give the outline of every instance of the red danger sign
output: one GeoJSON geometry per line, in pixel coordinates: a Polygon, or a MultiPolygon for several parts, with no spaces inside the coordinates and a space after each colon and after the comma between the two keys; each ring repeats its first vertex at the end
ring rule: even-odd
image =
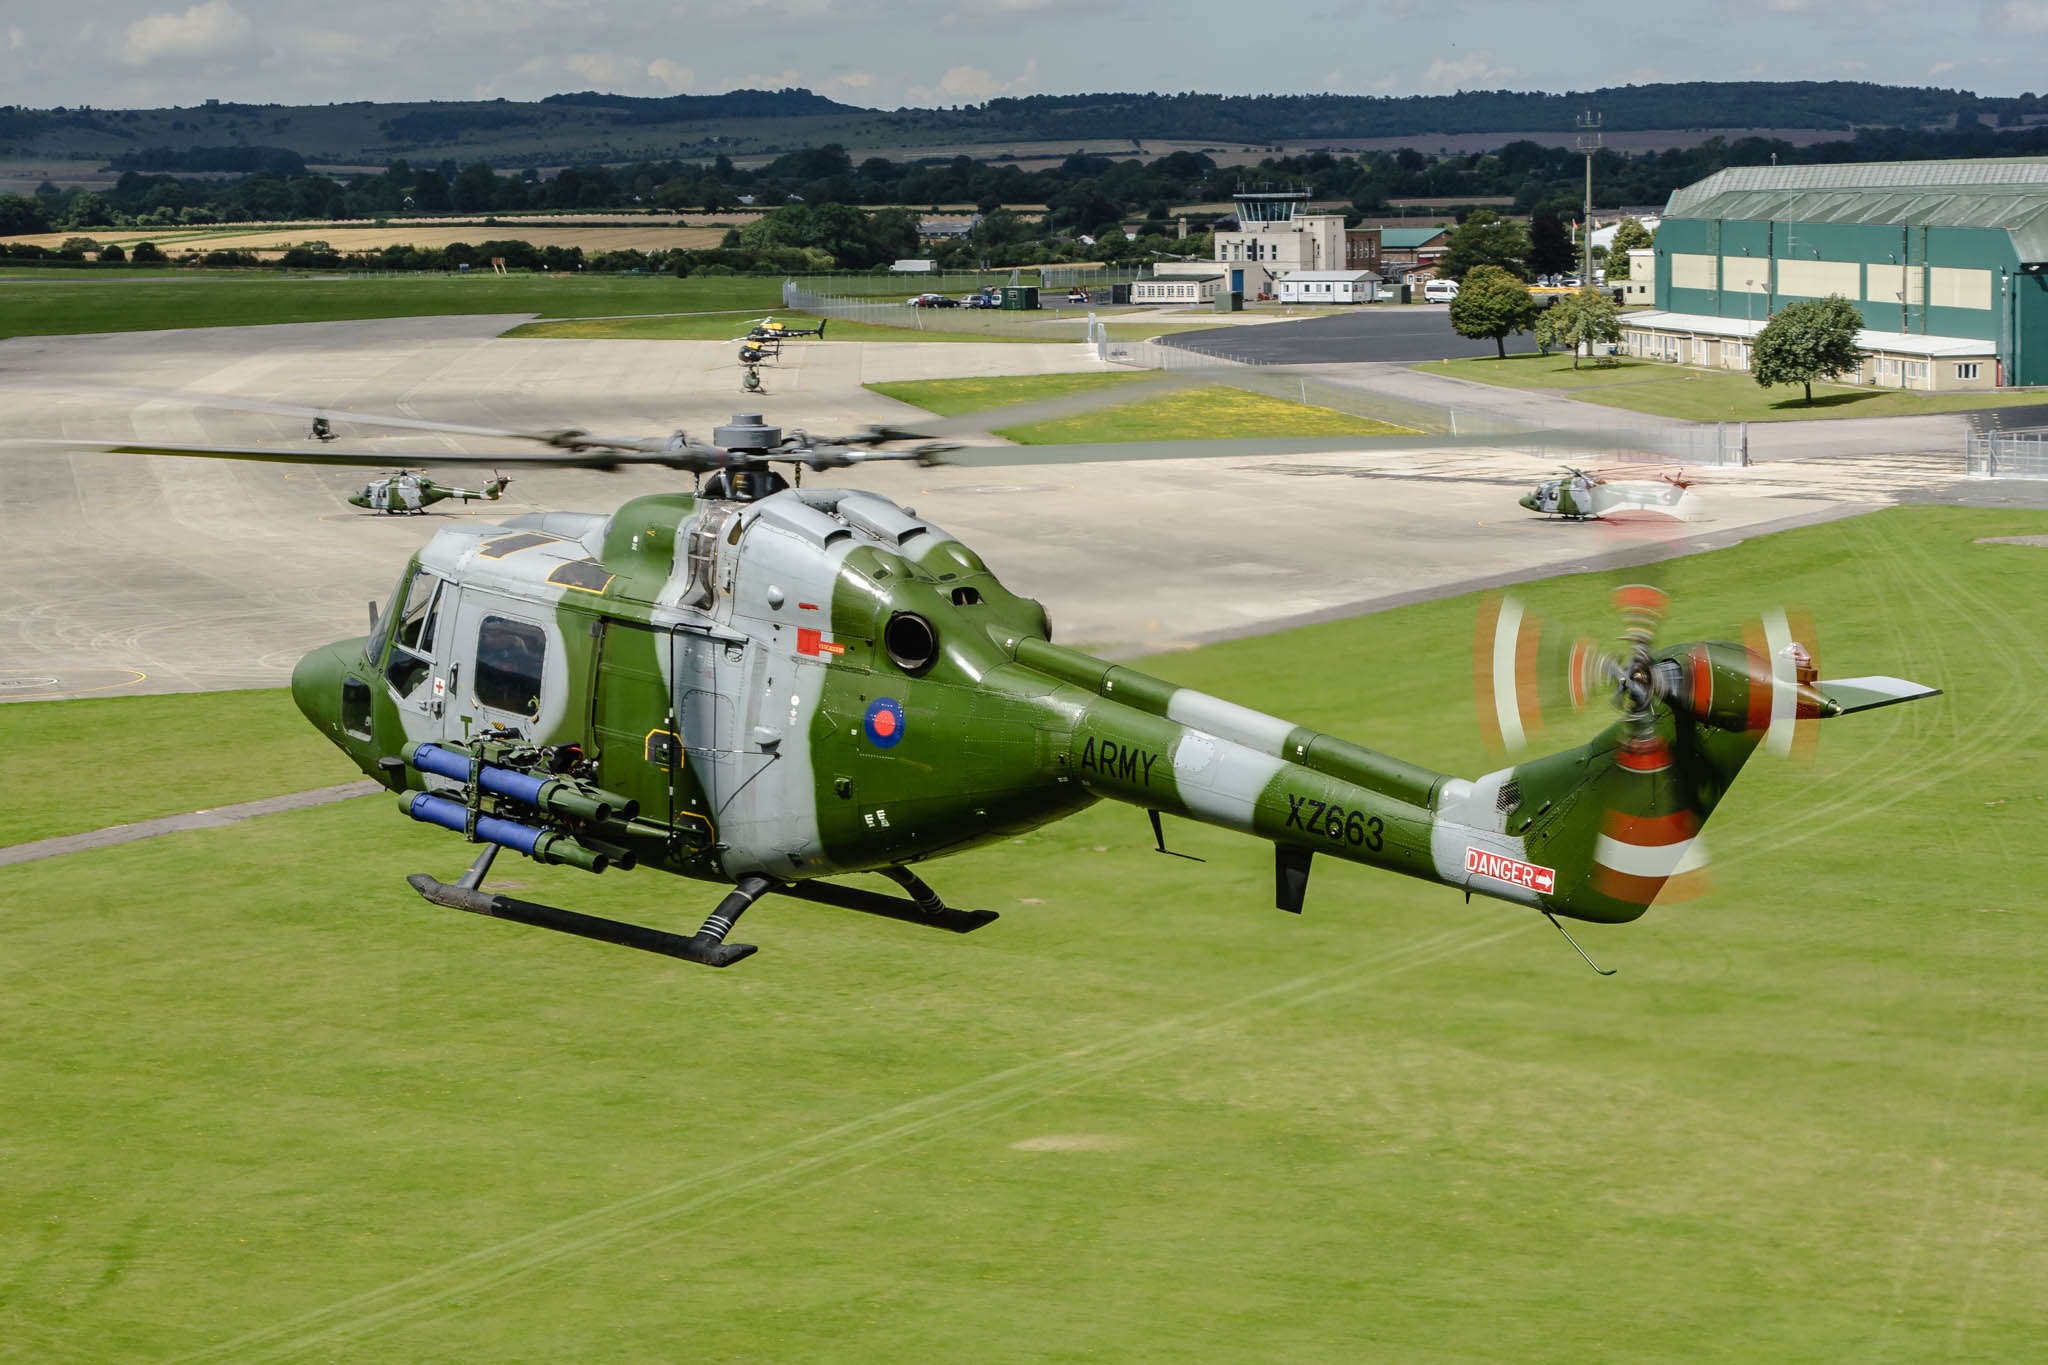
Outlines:
{"type": "Polygon", "coordinates": [[[1502,881],[1544,894],[1553,893],[1555,884],[1555,873],[1553,869],[1520,861],[1474,848],[1468,847],[1465,865],[1466,873],[1502,881]]]}

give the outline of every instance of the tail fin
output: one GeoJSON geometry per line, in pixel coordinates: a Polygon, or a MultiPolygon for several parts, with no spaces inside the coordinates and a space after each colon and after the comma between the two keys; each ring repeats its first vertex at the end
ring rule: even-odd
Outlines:
{"type": "Polygon", "coordinates": [[[1526,761],[1447,794],[1437,813],[1453,838],[1464,837],[1467,886],[1492,893],[1503,869],[1529,894],[1510,895],[1559,915],[1602,923],[1637,919],[1652,903],[1693,897],[1705,889],[1704,825],[1751,755],[1771,736],[1792,725],[1939,694],[1939,690],[1889,677],[1810,682],[1795,672],[1800,655],[1764,655],[1742,645],[1714,642],[1683,645],[1653,656],[1641,690],[1647,706],[1578,748],[1526,761]]]}

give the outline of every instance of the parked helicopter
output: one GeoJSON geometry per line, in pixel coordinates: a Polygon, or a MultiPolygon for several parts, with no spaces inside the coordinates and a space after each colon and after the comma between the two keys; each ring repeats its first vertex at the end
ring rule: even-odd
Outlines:
{"type": "Polygon", "coordinates": [[[790,339],[809,336],[821,338],[830,319],[821,319],[815,327],[807,328],[793,327],[778,318],[770,316],[762,319],[750,329],[749,338],[754,340],[771,339],[790,339]]]}
{"type": "Polygon", "coordinates": [[[1536,512],[1572,519],[1597,519],[1618,511],[1654,511],[1682,519],[1689,515],[1693,503],[1689,491],[1692,485],[1682,474],[1661,474],[1650,480],[1611,480],[1600,474],[1568,466],[1564,468],[1567,477],[1541,482],[1532,492],[1518,500],[1520,506],[1536,512]]]}
{"type": "Polygon", "coordinates": [[[474,499],[497,501],[511,481],[508,477],[500,475],[477,489],[441,484],[413,471],[399,471],[372,479],[361,491],[346,499],[350,504],[386,514],[423,514],[431,504],[457,497],[466,503],[474,499]]]}
{"type": "MultiPolygon", "coordinates": [[[[981,464],[1201,454],[1187,446],[962,448],[951,437],[988,427],[987,414],[820,439],[742,414],[698,439],[597,437],[581,430],[491,433],[549,447],[545,453],[450,456],[448,460],[605,468],[644,463],[694,475],[696,489],[638,496],[608,515],[555,511],[442,529],[407,563],[366,635],[312,649],[291,676],[298,709],[362,770],[399,793],[402,812],[482,847],[454,884],[420,872],[407,881],[432,903],[724,967],[756,951],[727,935],[754,902],[772,893],[967,933],[996,915],[948,906],[912,868],[1020,833],[1108,798],[1146,810],[1160,852],[1168,812],[1273,843],[1276,906],[1298,914],[1318,852],[1510,902],[1546,915],[1609,923],[1632,920],[1701,860],[1697,834],[1751,753],[1784,726],[1934,695],[1937,690],[1886,676],[1825,681],[1800,671],[1789,642],[1655,644],[1661,596],[1638,588],[1617,595],[1626,625],[1619,649],[1549,642],[1509,603],[1481,637],[1500,716],[1522,717],[1542,690],[1614,702],[1621,717],[1590,742],[1468,780],[1440,773],[1054,643],[1044,607],[1004,585],[974,551],[931,522],[873,492],[794,486],[774,465],[818,471],[887,460],[981,464]],[[608,920],[484,890],[482,884],[501,848],[594,872],[641,865],[730,887],[693,935],[608,920]],[[883,895],[835,879],[879,872],[905,894],[883,895]]],[[[382,462],[374,453],[122,444],[99,449],[324,464],[382,462]]],[[[1306,450],[1311,442],[1216,442],[1233,454],[1306,450]]],[[[1045,403],[1005,417],[1041,420],[1045,403]]]]}

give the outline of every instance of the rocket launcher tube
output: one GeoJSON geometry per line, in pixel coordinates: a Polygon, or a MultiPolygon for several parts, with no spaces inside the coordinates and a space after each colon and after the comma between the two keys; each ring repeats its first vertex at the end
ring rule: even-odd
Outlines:
{"type": "MultiPolygon", "coordinates": [[[[475,765],[476,780],[483,789],[546,812],[603,824],[636,819],[639,809],[637,801],[600,791],[590,795],[564,779],[553,777],[543,778],[485,762],[475,765]]],[[[420,771],[466,784],[471,780],[473,759],[468,755],[430,743],[409,744],[405,758],[420,771]]]]}
{"type": "MultiPolygon", "coordinates": [[[[571,838],[498,817],[478,815],[474,833],[479,840],[518,851],[545,863],[563,863],[601,874],[612,861],[608,854],[583,848],[571,838]]],[[[400,808],[413,819],[466,833],[468,810],[462,803],[428,793],[413,793],[401,798],[400,808]]]]}

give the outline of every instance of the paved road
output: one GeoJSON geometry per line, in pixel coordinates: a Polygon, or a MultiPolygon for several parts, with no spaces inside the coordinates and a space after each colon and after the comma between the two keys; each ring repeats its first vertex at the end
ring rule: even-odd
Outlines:
{"type": "Polygon", "coordinates": [[[1161,337],[1163,344],[1265,364],[1335,364],[1365,362],[1407,362],[1496,354],[1495,342],[1462,338],[1450,328],[1447,305],[1414,305],[1397,308],[1365,308],[1353,313],[1288,323],[1222,327],[1161,337]]]}

